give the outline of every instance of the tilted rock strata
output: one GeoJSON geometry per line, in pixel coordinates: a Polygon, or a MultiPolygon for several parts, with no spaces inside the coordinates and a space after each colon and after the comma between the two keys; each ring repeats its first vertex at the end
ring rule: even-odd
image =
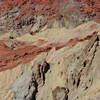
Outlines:
{"type": "MultiPolygon", "coordinates": [[[[27,63],[28,62],[32,60],[38,55],[43,52],[47,52],[53,48],[55,48],[57,50],[62,48],[66,46],[71,47],[75,46],[77,43],[85,41],[90,39],[99,33],[98,32],[97,30],[96,32],[94,28],[94,31],[91,33],[87,34],[87,36],[83,37],[84,38],[78,37],[79,36],[73,38],[71,37],[66,41],[65,39],[65,42],[53,43],[49,43],[49,41],[41,40],[40,41],[40,42],[44,42],[44,45],[46,41],[47,44],[45,46],[41,47],[41,43],[39,48],[39,46],[37,46],[39,42],[38,41],[36,45],[35,46],[33,41],[33,45],[29,43],[27,45],[27,43],[25,44],[24,42],[20,42],[16,41],[10,45],[8,45],[8,42],[11,42],[7,40],[3,41],[5,42],[1,41],[0,46],[1,47],[0,50],[0,71],[6,70],[7,69],[12,68],[18,65],[19,64],[27,63]]],[[[94,24],[95,26],[99,28],[99,25],[94,24]]],[[[91,25],[90,26],[91,28],[91,25]]]]}
{"type": "Polygon", "coordinates": [[[0,27],[1,25],[0,29],[1,33],[2,31],[5,32],[13,31],[15,32],[19,35],[26,33],[31,33],[30,29],[34,26],[35,26],[35,29],[32,34],[35,32],[38,32],[41,28],[45,26],[49,20],[49,19],[53,19],[51,18],[55,17],[60,14],[62,10],[65,5],[66,5],[67,1],[65,0],[61,1],[63,0],[53,0],[55,1],[50,0],[46,1],[48,0],[23,0],[25,1],[21,0],[13,0],[15,1],[10,0],[6,0],[4,1],[0,1],[0,27]]]}
{"type": "MultiPolygon", "coordinates": [[[[51,64],[51,68],[47,74],[46,73],[46,78],[44,86],[41,88],[37,95],[37,100],[42,100],[40,99],[46,100],[48,97],[48,100],[54,100],[53,98],[53,94],[51,93],[55,93],[53,91],[58,87],[68,89],[69,91],[69,93],[67,95],[66,93],[64,94],[68,96],[68,100],[86,100],[99,98],[100,92],[97,92],[100,90],[99,85],[100,73],[99,72],[100,70],[98,62],[99,60],[98,58],[100,53],[99,52],[99,45],[98,45],[100,42],[98,42],[97,37],[93,37],[90,41],[81,43],[76,45],[76,46],[70,49],[66,48],[62,49],[61,51],[55,52],[51,55],[52,57],[51,64]],[[60,54],[58,54],[62,52],[64,53],[60,54]],[[47,94],[45,95],[43,97],[43,94],[47,94]],[[90,95],[93,94],[95,95],[90,95]],[[94,63],[95,61],[95,65],[94,63]],[[96,85],[97,83],[98,85],[96,85]],[[75,50],[76,49],[78,50],[75,50]],[[60,56],[57,56],[58,55],[60,56]]],[[[63,99],[61,99],[63,95],[63,93],[61,93],[55,98],[60,98],[58,99],[55,100],[63,100],[63,99]],[[58,96],[61,95],[60,97],[58,96]]],[[[58,89],[55,94],[60,91],[58,89]]],[[[65,98],[64,100],[67,100],[65,98]]]]}
{"type": "Polygon", "coordinates": [[[44,32],[41,32],[35,36],[32,36],[28,34],[26,34],[26,36],[20,37],[15,40],[11,39],[12,40],[1,40],[0,45],[0,53],[1,61],[4,61],[5,66],[0,67],[1,72],[0,73],[0,98],[1,100],[5,99],[10,100],[25,100],[23,99],[29,100],[35,98],[33,99],[40,100],[67,100],[65,99],[72,100],[81,100],[98,99],[100,94],[99,90],[100,90],[99,84],[100,84],[99,80],[100,78],[100,67],[99,69],[100,61],[99,62],[100,54],[100,35],[99,37],[100,29],[100,25],[94,22],[89,22],[79,26],[72,30],[66,31],[62,28],[56,30],[60,30],[56,33],[55,30],[50,29],[50,32],[54,32],[49,35],[44,32]],[[27,38],[29,38],[32,37],[32,39],[28,40],[27,38]],[[17,57],[17,59],[14,58],[15,54],[17,57]],[[55,38],[54,42],[52,39],[54,39],[55,38]],[[15,62],[12,60],[15,59],[15,62]],[[28,42],[26,42],[27,39],[28,42]],[[8,62],[11,61],[11,63],[8,62]],[[25,39],[27,36],[26,40],[25,39]],[[35,38],[36,40],[33,39],[35,38]]]}

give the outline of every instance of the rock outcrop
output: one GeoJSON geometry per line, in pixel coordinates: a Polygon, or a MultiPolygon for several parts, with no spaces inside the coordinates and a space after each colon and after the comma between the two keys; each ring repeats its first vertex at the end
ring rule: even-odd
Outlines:
{"type": "Polygon", "coordinates": [[[99,100],[100,98],[100,22],[99,24],[100,16],[100,12],[99,14],[100,6],[99,8],[100,1],[98,0],[40,0],[1,0],[0,3],[0,100],[99,100]]]}
{"type": "Polygon", "coordinates": [[[60,24],[68,28],[70,27],[74,27],[84,22],[86,22],[90,20],[97,20],[98,23],[99,21],[100,17],[100,1],[98,0],[93,1],[91,0],[1,0],[0,3],[0,34],[9,32],[17,35],[12,35],[14,36],[18,36],[22,35],[26,33],[34,34],[42,30],[42,28],[46,26],[47,27],[51,27],[53,22],[56,20],[59,21],[60,19],[60,24]],[[70,24],[72,25],[69,25],[70,24]]]}
{"type": "Polygon", "coordinates": [[[95,22],[90,22],[83,24],[73,29],[59,28],[55,28],[48,29],[33,36],[29,34],[24,35],[15,39],[7,40],[9,39],[3,40],[1,40],[0,49],[0,61],[1,65],[0,70],[0,99],[3,100],[93,100],[98,100],[100,95],[99,78],[100,80],[100,67],[99,69],[100,61],[99,62],[100,54],[100,25],[95,22]]]}

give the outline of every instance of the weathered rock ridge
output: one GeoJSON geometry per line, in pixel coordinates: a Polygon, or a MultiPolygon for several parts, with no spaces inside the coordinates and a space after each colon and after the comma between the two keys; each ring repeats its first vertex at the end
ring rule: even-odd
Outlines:
{"type": "Polygon", "coordinates": [[[0,0],[0,100],[100,100],[100,0],[0,0]]]}
{"type": "Polygon", "coordinates": [[[96,23],[97,22],[90,21],[90,22],[80,25],[72,30],[73,29],[67,29],[63,27],[62,28],[56,27],[48,29],[42,32],[40,32],[33,36],[29,34],[26,34],[22,36],[15,39],[12,39],[8,40],[9,33],[8,32],[6,36],[2,37],[0,44],[0,96],[0,100],[99,100],[100,96],[100,85],[99,79],[100,81],[100,59],[99,61],[100,55],[100,24],[96,23]]]}

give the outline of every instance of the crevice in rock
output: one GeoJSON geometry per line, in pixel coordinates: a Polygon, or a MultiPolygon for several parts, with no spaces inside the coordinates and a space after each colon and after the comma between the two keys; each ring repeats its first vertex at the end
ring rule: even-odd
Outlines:
{"type": "Polygon", "coordinates": [[[88,86],[86,86],[84,90],[87,90],[88,88],[88,86]]]}
{"type": "Polygon", "coordinates": [[[42,68],[43,72],[43,81],[45,81],[45,75],[48,71],[50,69],[50,65],[45,61],[43,65],[43,70],[42,68]]]}
{"type": "Polygon", "coordinates": [[[80,78],[78,78],[77,83],[77,89],[79,87],[80,83],[81,79],[80,81],[80,78]]]}
{"type": "Polygon", "coordinates": [[[45,75],[48,71],[50,68],[49,62],[48,64],[45,60],[43,63],[38,65],[38,75],[41,81],[42,80],[44,85],[45,82],[45,75]]]}
{"type": "Polygon", "coordinates": [[[35,81],[34,81],[33,79],[33,81],[35,85],[35,89],[36,89],[32,94],[32,96],[30,100],[36,100],[36,95],[38,91],[38,84],[35,79],[35,81]]]}
{"type": "Polygon", "coordinates": [[[76,82],[75,83],[75,78],[73,81],[73,86],[74,86],[76,82]]]}
{"type": "MultiPolygon", "coordinates": [[[[92,65],[95,55],[97,51],[97,49],[99,45],[99,37],[97,36],[95,43],[96,43],[95,50],[94,49],[93,55],[91,59],[91,61],[88,66],[90,66],[92,65]]],[[[88,68],[87,72],[89,70],[88,68]]],[[[91,67],[89,67],[89,68],[90,68],[91,67]]]]}
{"type": "Polygon", "coordinates": [[[86,59],[83,64],[83,67],[86,67],[87,63],[86,59]]]}

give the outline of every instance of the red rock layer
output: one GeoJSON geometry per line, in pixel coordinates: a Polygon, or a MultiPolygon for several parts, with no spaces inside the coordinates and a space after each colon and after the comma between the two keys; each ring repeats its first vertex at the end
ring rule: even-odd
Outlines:
{"type": "MultiPolygon", "coordinates": [[[[48,46],[40,47],[30,44],[27,45],[27,44],[19,42],[16,43],[18,43],[18,47],[21,46],[19,47],[21,48],[17,48],[17,44],[16,47],[13,49],[11,48],[6,45],[6,42],[8,42],[8,40],[2,41],[0,41],[0,71],[2,71],[16,67],[18,64],[22,64],[27,63],[35,58],[35,57],[43,52],[47,52],[53,48],[54,46],[56,50],[57,50],[66,46],[67,46],[71,47],[75,45],[79,42],[81,42],[89,39],[95,35],[96,35],[96,32],[94,33],[93,34],[86,37],[82,39],[77,39],[79,38],[72,39],[63,43],[59,43],[57,44],[53,43],[46,45],[48,46]]],[[[45,44],[46,43],[48,42],[46,41],[40,40],[36,42],[38,43],[36,44],[41,44],[41,42],[45,44]]]]}
{"type": "MultiPolygon", "coordinates": [[[[30,16],[30,14],[39,13],[39,14],[41,13],[45,14],[49,12],[49,14],[51,14],[55,13],[55,14],[62,9],[69,0],[1,0],[0,3],[0,14],[5,12],[9,12],[7,11],[14,9],[12,8],[18,7],[21,11],[21,13],[26,14],[28,13],[30,16]]],[[[100,16],[100,0],[77,0],[75,1],[81,2],[82,7],[84,12],[88,14],[95,13],[95,11],[97,15],[100,16]]],[[[74,1],[76,0],[71,0],[74,1]]],[[[76,6],[78,6],[77,4],[76,6]]]]}
{"type": "MultiPolygon", "coordinates": [[[[100,0],[76,0],[81,3],[80,4],[79,6],[77,5],[75,5],[71,7],[70,6],[68,10],[67,5],[68,4],[74,1],[75,0],[0,0],[0,14],[3,16],[0,16],[0,29],[2,25],[3,26],[7,26],[3,30],[7,29],[8,26],[10,30],[13,26],[14,31],[16,28],[22,28],[20,27],[25,26],[27,27],[29,23],[30,24],[34,25],[36,22],[37,24],[36,20],[34,20],[33,16],[40,15],[42,15],[46,20],[42,26],[40,27],[45,26],[45,24],[50,20],[67,11],[73,11],[78,7],[80,7],[84,13],[88,15],[89,16],[93,15],[94,17],[95,13],[98,20],[100,19],[100,0]],[[8,22],[4,21],[7,20],[8,22]],[[80,6],[81,4],[81,8],[80,6]],[[9,17],[8,15],[9,13],[9,17]]],[[[18,41],[14,43],[13,47],[14,49],[11,48],[6,45],[6,42],[8,42],[8,40],[0,41],[0,71],[1,71],[12,68],[19,64],[26,63],[32,60],[38,55],[43,52],[47,52],[54,47],[57,49],[63,48],[65,46],[73,46],[79,42],[89,39],[93,36],[95,35],[93,34],[90,36],[86,36],[86,38],[82,39],[75,38],[65,42],[66,43],[61,43],[57,44],[53,43],[48,45],[44,47],[39,47],[35,45],[23,43],[18,41]]],[[[35,43],[40,43],[41,45],[41,41],[44,44],[48,42],[40,40],[35,43]]],[[[38,32],[39,30],[35,31],[38,32]]],[[[32,34],[34,34],[33,32],[32,34]]]]}
{"type": "Polygon", "coordinates": [[[51,16],[58,13],[60,10],[61,9],[62,9],[64,5],[65,5],[67,1],[65,0],[3,0],[5,1],[0,1],[0,14],[8,12],[11,10],[15,9],[13,8],[18,8],[20,11],[20,16],[18,17],[22,17],[22,15],[29,16],[37,14],[42,14],[50,17],[51,16]]]}
{"type": "MultiPolygon", "coordinates": [[[[67,0],[4,0],[0,1],[0,25],[1,29],[0,30],[9,32],[9,30],[14,30],[21,31],[20,29],[23,29],[23,26],[29,26],[29,27],[34,25],[34,24],[38,23],[38,17],[33,17],[36,16],[40,16],[40,15],[42,16],[44,21],[43,22],[40,29],[48,23],[48,21],[56,17],[64,11],[64,9],[63,9],[67,4],[67,0]]],[[[21,34],[25,33],[22,31],[21,34]]],[[[40,30],[35,31],[37,32],[40,30]]]]}
{"type": "Polygon", "coordinates": [[[82,11],[90,17],[92,16],[96,16],[98,18],[96,18],[98,23],[99,21],[100,23],[100,0],[78,0],[76,1],[81,2],[82,6],[81,7],[82,11]]]}
{"type": "MultiPolygon", "coordinates": [[[[100,0],[1,0],[0,3],[0,30],[1,34],[5,32],[6,33],[10,31],[16,31],[16,33],[20,35],[23,34],[27,33],[31,33],[34,34],[38,32],[53,19],[60,18],[61,18],[61,15],[67,16],[69,12],[77,12],[76,10],[81,10],[82,8],[82,12],[88,16],[89,17],[96,17],[99,23],[100,15],[100,0]],[[32,29],[30,28],[36,25],[37,24],[39,24],[38,27],[33,33],[29,31],[32,29]],[[42,18],[37,18],[41,15],[42,18]],[[39,22],[39,20],[43,20],[40,23],[39,22]],[[24,29],[27,27],[27,28],[25,31],[24,29]]],[[[72,15],[74,13],[70,14],[72,15]]],[[[78,19],[78,16],[76,16],[77,17],[78,19]]],[[[77,15],[77,13],[75,14],[77,15]]]]}

